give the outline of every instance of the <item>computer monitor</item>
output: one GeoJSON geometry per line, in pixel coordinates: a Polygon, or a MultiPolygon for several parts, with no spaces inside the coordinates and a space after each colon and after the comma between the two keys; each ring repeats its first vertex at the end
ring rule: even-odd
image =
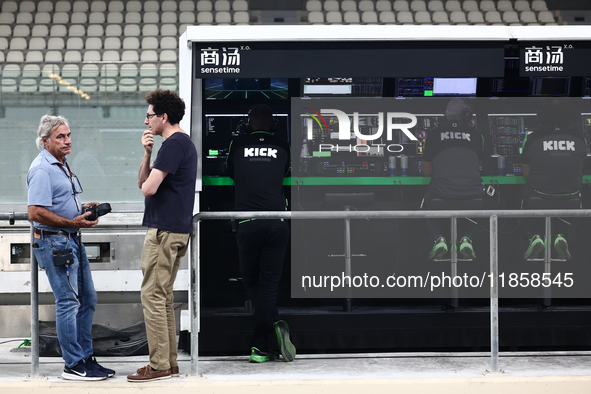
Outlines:
{"type": "Polygon", "coordinates": [[[476,96],[477,78],[429,78],[398,78],[397,83],[397,97],[472,97],[476,96]]]}
{"type": "Polygon", "coordinates": [[[529,93],[529,78],[493,78],[491,84],[492,82],[491,91],[491,96],[496,97],[527,97],[529,93]]]}
{"type": "Polygon", "coordinates": [[[566,77],[532,77],[530,80],[530,96],[534,97],[547,96],[569,96],[570,90],[570,78],[566,77]]]}
{"type": "Polygon", "coordinates": [[[383,93],[383,78],[365,77],[367,78],[304,78],[302,82],[302,97],[382,97],[383,93]]]}
{"type": "Polygon", "coordinates": [[[288,78],[227,78],[223,79],[219,78],[212,79],[204,79],[204,96],[205,100],[249,100],[257,102],[271,100],[288,100],[288,78]]]}

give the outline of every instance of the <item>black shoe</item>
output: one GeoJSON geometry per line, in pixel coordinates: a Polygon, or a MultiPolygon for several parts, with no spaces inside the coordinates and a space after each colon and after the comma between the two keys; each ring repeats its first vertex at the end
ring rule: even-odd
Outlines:
{"type": "Polygon", "coordinates": [[[95,369],[88,368],[84,360],[80,360],[75,366],[69,367],[65,366],[64,370],[62,374],[62,378],[66,380],[85,381],[96,381],[103,380],[107,379],[107,374],[102,372],[95,369]]]}
{"type": "Polygon", "coordinates": [[[86,360],[86,365],[88,369],[91,369],[99,371],[106,374],[109,378],[114,376],[116,372],[113,370],[102,366],[97,362],[95,357],[89,356],[86,360]]]}
{"type": "Polygon", "coordinates": [[[274,323],[274,331],[277,338],[278,343],[280,351],[285,361],[293,361],[296,355],[296,348],[290,340],[289,335],[289,326],[285,321],[281,320],[274,323]]]}

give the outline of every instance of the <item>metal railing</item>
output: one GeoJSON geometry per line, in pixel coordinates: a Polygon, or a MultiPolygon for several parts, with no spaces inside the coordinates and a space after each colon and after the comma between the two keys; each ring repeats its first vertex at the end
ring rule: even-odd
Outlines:
{"type": "MultiPolygon", "coordinates": [[[[550,233],[550,217],[591,217],[591,209],[564,209],[562,210],[477,210],[455,211],[295,211],[257,212],[202,212],[195,215],[192,220],[193,230],[191,238],[192,245],[190,259],[190,286],[191,318],[191,375],[198,376],[198,338],[200,319],[200,312],[198,292],[199,276],[199,254],[198,241],[200,220],[248,219],[293,219],[297,220],[324,219],[408,219],[451,218],[452,220],[465,217],[490,219],[490,272],[492,279],[490,295],[491,357],[491,372],[499,372],[499,336],[498,302],[499,290],[497,278],[498,274],[498,218],[513,218],[546,217],[546,235],[550,233]]],[[[31,377],[39,376],[38,266],[33,250],[34,236],[34,229],[31,222],[30,230],[31,242],[30,248],[31,264],[31,377]]],[[[16,220],[23,221],[28,221],[28,213],[0,213],[0,221],[9,221],[12,225],[16,220]]],[[[549,253],[546,253],[545,261],[549,259],[549,253]]]]}

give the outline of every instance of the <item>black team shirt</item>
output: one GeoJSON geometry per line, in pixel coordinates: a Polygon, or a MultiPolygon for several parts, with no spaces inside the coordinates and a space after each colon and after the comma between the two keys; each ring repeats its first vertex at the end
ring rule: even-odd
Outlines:
{"type": "Polygon", "coordinates": [[[423,158],[424,161],[433,163],[433,171],[429,191],[434,197],[449,199],[475,198],[483,196],[483,186],[479,171],[479,163],[483,150],[483,136],[474,128],[462,126],[458,122],[449,121],[442,127],[428,132],[425,143],[423,158]]]}
{"type": "Polygon", "coordinates": [[[227,162],[229,175],[235,182],[235,211],[276,211],[285,210],[286,206],[283,184],[284,177],[288,174],[290,167],[290,148],[287,143],[279,140],[266,131],[256,131],[247,136],[242,136],[233,140],[230,146],[227,162]]]}

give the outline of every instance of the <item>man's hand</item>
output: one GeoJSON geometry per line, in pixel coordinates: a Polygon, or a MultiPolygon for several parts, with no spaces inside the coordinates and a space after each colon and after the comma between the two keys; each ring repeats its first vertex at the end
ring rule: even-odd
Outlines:
{"type": "Polygon", "coordinates": [[[90,221],[85,218],[92,214],[90,213],[92,212],[87,212],[83,214],[78,216],[73,219],[75,226],[73,227],[84,228],[95,228],[98,223],[98,218],[94,221],[90,221]]]}
{"type": "Polygon", "coordinates": [[[141,140],[143,146],[146,152],[146,153],[151,155],[154,143],[153,133],[149,130],[145,130],[143,133],[141,140]]]}

